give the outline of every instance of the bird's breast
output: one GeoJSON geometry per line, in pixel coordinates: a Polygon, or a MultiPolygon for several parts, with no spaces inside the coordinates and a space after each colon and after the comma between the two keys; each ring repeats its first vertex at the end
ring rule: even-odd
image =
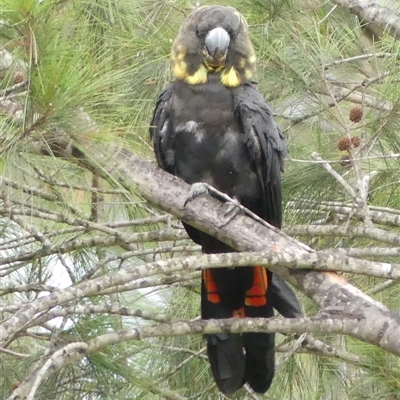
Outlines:
{"type": "Polygon", "coordinates": [[[193,86],[184,84],[176,91],[171,102],[170,135],[173,139],[171,145],[173,147],[175,164],[175,173],[189,183],[205,182],[239,200],[246,203],[246,198],[254,199],[260,197],[260,185],[255,171],[255,167],[239,120],[235,114],[232,91],[218,82],[193,86]]]}

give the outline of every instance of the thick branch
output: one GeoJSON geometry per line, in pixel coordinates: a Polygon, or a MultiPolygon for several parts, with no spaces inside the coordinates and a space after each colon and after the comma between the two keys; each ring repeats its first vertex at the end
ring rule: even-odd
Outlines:
{"type": "MultiPolygon", "coordinates": [[[[341,255],[318,253],[310,253],[298,254],[271,248],[268,252],[254,252],[203,255],[162,260],[151,263],[128,267],[116,272],[72,286],[66,289],[56,291],[45,297],[42,297],[23,306],[20,311],[27,317],[33,318],[35,314],[46,312],[40,319],[41,321],[50,319],[63,314],[58,312],[47,312],[52,308],[66,303],[72,300],[76,301],[84,297],[95,295],[115,286],[130,283],[151,276],[160,274],[164,275],[184,271],[199,270],[203,268],[238,267],[249,265],[264,265],[269,267],[280,266],[326,270],[337,268],[347,272],[356,272],[374,276],[396,279],[400,279],[400,267],[391,264],[352,259],[341,255]]],[[[15,335],[20,326],[20,319],[16,315],[3,324],[4,332],[4,340],[7,335],[15,335]]],[[[27,325],[37,324],[36,318],[27,325]]],[[[122,312],[119,308],[113,312],[122,312]]]]}
{"type": "MultiPolygon", "coordinates": [[[[63,254],[81,249],[99,246],[100,247],[109,247],[117,245],[121,245],[125,248],[136,248],[128,245],[138,243],[160,241],[170,241],[186,239],[187,237],[186,233],[182,230],[165,230],[163,231],[156,231],[135,233],[127,235],[111,236],[102,236],[76,239],[66,243],[60,244],[54,244],[42,247],[38,250],[15,255],[8,257],[3,257],[0,261],[0,266],[22,261],[32,261],[54,254],[63,254]]],[[[6,273],[0,273],[0,277],[6,275],[6,273]]]]}
{"type": "MultiPolygon", "coordinates": [[[[293,205],[297,212],[310,213],[321,211],[322,212],[333,212],[338,214],[349,215],[357,219],[362,219],[362,215],[352,205],[342,204],[316,204],[305,199],[301,199],[301,201],[293,202],[289,205],[293,205]]],[[[400,227],[400,214],[398,210],[388,211],[384,211],[374,210],[372,206],[370,206],[368,212],[369,217],[373,223],[396,227],[400,227]]]]}
{"type": "Polygon", "coordinates": [[[379,0],[372,2],[369,0],[330,0],[334,3],[348,9],[352,13],[358,16],[361,21],[367,22],[377,26],[383,30],[389,33],[396,38],[400,40],[400,18],[393,9],[387,7],[382,4],[381,5],[379,0]]]}
{"type": "MultiPolygon", "coordinates": [[[[158,169],[150,163],[140,159],[125,149],[106,153],[97,147],[86,144],[82,144],[86,154],[91,154],[92,160],[86,160],[88,166],[109,179],[111,178],[129,185],[135,185],[143,197],[179,218],[199,229],[212,235],[236,249],[242,251],[264,251],[282,255],[295,254],[298,260],[309,256],[310,252],[278,232],[265,226],[245,215],[239,214],[234,217],[225,218],[226,206],[209,196],[202,196],[195,199],[185,205],[190,187],[181,180],[158,169]],[[106,166],[106,172],[99,166],[106,166]]],[[[352,312],[363,313],[365,326],[371,327],[379,325],[378,331],[386,330],[385,316],[388,311],[383,305],[373,300],[335,273],[329,272],[322,273],[293,269],[284,268],[277,265],[270,265],[270,269],[292,283],[318,303],[321,308],[333,307],[346,312],[352,312]]],[[[398,320],[392,322],[397,326],[398,320]]]]}
{"type": "MultiPolygon", "coordinates": [[[[302,260],[309,260],[315,257],[314,253],[274,229],[270,228],[248,216],[242,214],[226,217],[226,205],[206,195],[194,199],[185,206],[190,187],[181,180],[160,170],[150,163],[140,159],[125,149],[111,149],[83,143],[81,149],[92,158],[85,158],[82,151],[73,150],[72,156],[84,163],[87,167],[111,181],[122,183],[127,189],[134,185],[143,197],[193,226],[218,238],[237,250],[246,251],[264,251],[270,259],[269,268],[296,286],[314,300],[321,308],[332,309],[344,315],[354,314],[364,324],[363,333],[357,332],[356,337],[382,346],[380,338],[382,332],[386,332],[389,326],[394,329],[399,328],[399,321],[391,315],[385,306],[373,300],[355,287],[347,283],[345,279],[333,272],[317,272],[280,267],[284,262],[289,266],[301,266],[302,260]]],[[[4,344],[8,343],[18,332],[31,323],[37,313],[41,313],[61,304],[87,296],[96,295],[105,290],[145,276],[165,273],[165,269],[161,268],[161,264],[153,263],[153,269],[149,270],[148,265],[127,268],[106,276],[94,279],[54,293],[28,304],[2,324],[4,344]]],[[[190,269],[189,263],[177,265],[168,272],[190,269]]],[[[391,336],[385,346],[397,346],[397,342],[391,336]]],[[[338,255],[336,260],[352,260],[343,255],[338,255]]]]}
{"type": "MultiPolygon", "coordinates": [[[[131,340],[142,340],[147,338],[193,334],[207,334],[223,332],[231,333],[244,332],[277,332],[289,334],[300,334],[306,332],[324,332],[348,334],[361,337],[367,341],[371,340],[364,322],[357,314],[338,315],[333,312],[314,318],[283,319],[277,318],[236,318],[217,320],[182,321],[168,324],[159,324],[114,332],[98,336],[86,342],[71,343],[54,353],[39,370],[34,371],[20,385],[7,400],[15,400],[23,398],[32,390],[36,390],[41,381],[58,370],[86,356],[92,352],[98,351],[107,346],[131,340]]],[[[380,342],[382,347],[395,354],[400,355],[400,328],[392,326],[387,320],[387,326],[384,331],[380,331],[377,338],[380,342]]]]}
{"type": "Polygon", "coordinates": [[[364,238],[373,239],[382,242],[391,244],[396,246],[400,246],[400,235],[378,228],[367,226],[366,225],[360,226],[325,225],[296,225],[288,227],[288,228],[284,231],[290,235],[305,235],[316,236],[339,237],[364,238]]]}

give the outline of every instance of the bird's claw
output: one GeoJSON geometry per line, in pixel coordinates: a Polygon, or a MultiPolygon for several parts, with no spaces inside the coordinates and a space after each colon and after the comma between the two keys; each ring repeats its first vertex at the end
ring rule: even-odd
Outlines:
{"type": "Polygon", "coordinates": [[[240,206],[241,206],[238,200],[236,199],[230,199],[232,200],[226,203],[227,205],[226,210],[224,214],[224,217],[230,218],[230,220],[234,218],[237,214],[238,215],[241,209],[240,206]]]}
{"type": "Polygon", "coordinates": [[[197,182],[192,185],[187,198],[184,204],[186,206],[188,202],[199,196],[203,194],[209,194],[216,199],[223,202],[231,203],[236,201],[237,204],[240,204],[235,200],[234,200],[226,194],[220,191],[209,184],[204,182],[197,182]]]}
{"type": "Polygon", "coordinates": [[[184,207],[185,206],[191,201],[195,198],[203,194],[208,194],[212,191],[210,190],[211,186],[205,183],[201,182],[197,182],[197,183],[192,184],[188,195],[184,203],[184,207]]]}
{"type": "Polygon", "coordinates": [[[243,208],[243,207],[237,199],[232,198],[208,184],[203,182],[197,182],[192,185],[184,205],[185,206],[192,200],[197,197],[203,194],[209,194],[215,198],[226,203],[226,209],[223,215],[227,220],[223,225],[223,226],[230,222],[234,218],[236,217],[243,208]]]}

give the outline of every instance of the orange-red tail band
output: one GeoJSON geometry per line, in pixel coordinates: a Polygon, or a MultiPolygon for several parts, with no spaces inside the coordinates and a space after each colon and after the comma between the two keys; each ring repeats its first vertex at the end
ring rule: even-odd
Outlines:
{"type": "MultiPolygon", "coordinates": [[[[255,266],[253,269],[253,283],[251,288],[246,292],[245,303],[246,306],[262,306],[267,304],[266,294],[268,286],[268,279],[265,267],[255,266]]],[[[213,278],[212,273],[209,269],[202,270],[202,276],[205,286],[207,294],[207,300],[212,303],[220,303],[220,296],[218,292],[218,289],[213,278]]]]}
{"type": "Polygon", "coordinates": [[[253,284],[251,288],[246,292],[245,305],[248,306],[264,306],[267,302],[266,294],[268,286],[268,279],[265,267],[255,266],[253,269],[254,273],[253,278],[253,284]]]}
{"type": "Polygon", "coordinates": [[[209,269],[206,269],[202,271],[202,275],[206,290],[207,294],[207,300],[212,303],[219,303],[220,301],[220,297],[218,291],[218,289],[216,285],[211,272],[209,269]]]}

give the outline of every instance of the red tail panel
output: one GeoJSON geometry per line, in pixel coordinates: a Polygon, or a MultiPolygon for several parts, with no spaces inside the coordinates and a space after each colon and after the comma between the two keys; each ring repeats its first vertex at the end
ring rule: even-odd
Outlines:
{"type": "Polygon", "coordinates": [[[213,278],[211,271],[207,269],[206,269],[202,271],[202,275],[204,282],[207,294],[207,300],[212,303],[220,303],[220,297],[218,291],[218,289],[213,278]]]}
{"type": "Polygon", "coordinates": [[[266,271],[265,267],[255,266],[253,270],[254,270],[253,283],[252,287],[246,292],[245,305],[248,306],[263,306],[267,304],[266,292],[268,287],[268,280],[266,271]]]}

